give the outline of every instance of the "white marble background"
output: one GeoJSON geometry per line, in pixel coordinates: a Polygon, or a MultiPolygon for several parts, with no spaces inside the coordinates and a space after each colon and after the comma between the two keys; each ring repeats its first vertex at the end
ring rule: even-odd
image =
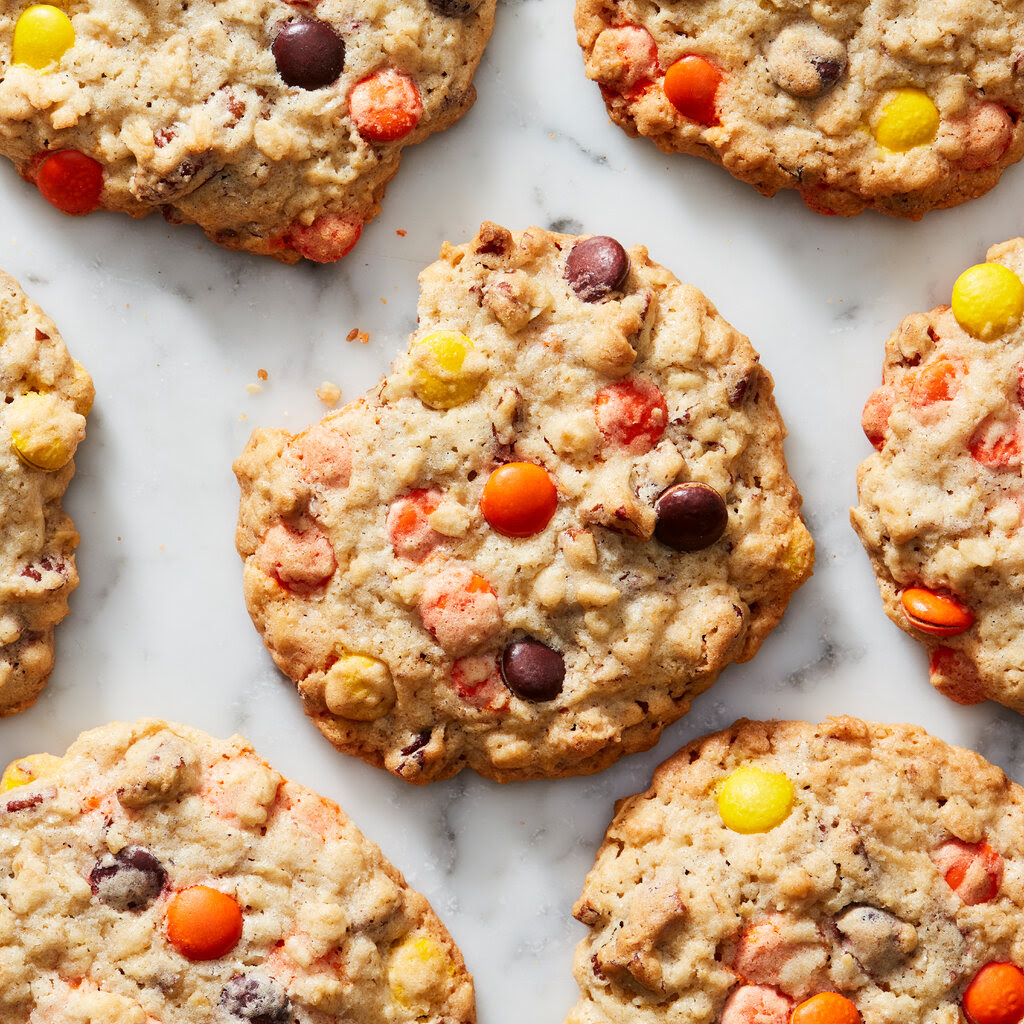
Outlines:
{"type": "Polygon", "coordinates": [[[561,1021],[575,999],[570,954],[584,931],[569,915],[616,798],[645,786],[655,765],[687,740],[743,715],[818,718],[835,713],[918,722],[945,739],[974,747],[1024,781],[1024,720],[992,704],[960,709],[930,690],[923,652],[883,616],[868,561],[848,523],[857,463],[871,451],[858,426],[862,402],[879,380],[884,339],[905,313],[947,301],[954,278],[992,243],[1024,231],[1024,168],[1014,167],[987,197],[912,225],[868,213],[852,221],[816,216],[792,192],[768,200],[699,159],[663,156],[647,141],[629,139],[608,121],[596,86],[584,79],[569,0],[500,0],[496,32],[477,76],[478,104],[456,128],[409,152],[378,216],[352,254],[337,266],[289,266],[217,249],[195,230],[101,213],[73,220],[54,211],[5,164],[0,169],[0,262],[56,320],[72,350],[94,375],[98,397],[67,504],[83,536],[78,561],[82,582],[58,636],[58,668],[34,709],[0,724],[0,763],[34,750],[61,752],[80,730],[114,719],[157,714],[223,734],[241,730],[279,770],[337,800],[434,904],[461,946],[476,980],[483,1024],[561,1021]],[[230,465],[258,424],[300,429],[324,413],[313,389],[328,378],[353,399],[383,373],[414,324],[417,272],[435,257],[442,240],[466,241],[483,219],[608,234],[648,246],[654,258],[710,295],[727,319],[750,336],[776,380],[778,402],[790,431],[787,453],[818,548],[817,570],[753,663],[732,668],[654,748],[591,778],[500,787],[468,773],[424,790],[336,753],[305,719],[291,685],[277,672],[246,617],[233,538],[237,493],[230,465]],[[353,326],[371,334],[366,346],[344,341],[353,326]],[[270,375],[260,394],[246,393],[261,367],[270,375]]]}

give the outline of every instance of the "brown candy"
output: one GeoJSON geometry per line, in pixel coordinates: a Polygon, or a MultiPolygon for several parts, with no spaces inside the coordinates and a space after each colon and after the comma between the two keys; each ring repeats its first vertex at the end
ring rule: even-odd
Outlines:
{"type": "Polygon", "coordinates": [[[309,90],[322,88],[335,82],[343,70],[345,49],[344,43],[331,26],[322,21],[308,18],[302,18],[283,24],[272,43],[272,50],[280,75],[287,84],[309,90]]]}
{"type": "Polygon", "coordinates": [[[767,52],[767,63],[770,76],[778,87],[798,98],[815,98],[833,87],[845,71],[847,58],[845,45],[812,24],[796,24],[785,27],[773,41],[767,52]]]}
{"type": "Polygon", "coordinates": [[[629,276],[630,262],[625,249],[614,239],[607,236],[594,236],[577,243],[567,258],[565,276],[573,290],[582,301],[589,302],[599,301],[615,291],[621,290],[629,276]]]}
{"type": "Polygon", "coordinates": [[[118,911],[143,911],[162,892],[167,880],[166,871],[158,859],[143,847],[127,846],[115,854],[106,853],[98,859],[90,874],[90,885],[94,894],[100,902],[118,911]]]}
{"type": "Polygon", "coordinates": [[[481,0],[428,0],[428,4],[432,10],[441,15],[449,17],[466,17],[479,7],[481,0]]]}
{"type": "Polygon", "coordinates": [[[714,488],[702,483],[690,482],[672,486],[662,493],[655,506],[657,519],[653,534],[660,542],[679,551],[696,551],[707,547],[716,542],[724,533],[728,523],[728,512],[724,499],[714,488]]]}
{"type": "Polygon", "coordinates": [[[517,696],[526,701],[546,701],[554,699],[561,691],[565,675],[565,665],[562,655],[533,638],[524,638],[507,645],[501,657],[501,672],[506,685],[517,696]]]}

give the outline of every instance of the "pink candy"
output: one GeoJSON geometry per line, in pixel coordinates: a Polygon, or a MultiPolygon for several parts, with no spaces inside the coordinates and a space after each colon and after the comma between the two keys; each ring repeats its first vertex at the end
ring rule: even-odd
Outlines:
{"type": "Polygon", "coordinates": [[[396,556],[415,562],[421,562],[444,540],[443,536],[432,529],[428,518],[440,504],[442,495],[437,489],[418,489],[394,501],[388,511],[385,526],[386,531],[396,556]]]}
{"type": "Polygon", "coordinates": [[[998,895],[1003,873],[1003,857],[985,841],[972,844],[951,837],[932,853],[932,860],[949,885],[965,904],[971,906],[990,901],[998,895]]]}
{"type": "Polygon", "coordinates": [[[501,626],[502,618],[497,596],[484,578],[461,566],[453,566],[445,569],[428,581],[417,606],[423,624],[446,652],[457,657],[467,654],[495,634],[501,626]]]}
{"type": "Polygon", "coordinates": [[[721,1016],[721,1024],[787,1024],[794,1002],[773,988],[761,985],[743,985],[732,992],[725,1004],[721,1016]]]}
{"type": "Polygon", "coordinates": [[[303,532],[296,531],[282,523],[269,528],[256,552],[257,565],[269,576],[294,593],[304,595],[311,593],[326,583],[334,573],[337,564],[333,549],[327,536],[319,527],[313,525],[303,532]]]}
{"type": "Polygon", "coordinates": [[[319,484],[325,487],[343,488],[348,486],[351,472],[351,454],[347,437],[328,419],[317,424],[292,439],[289,443],[287,453],[290,459],[298,466],[300,474],[307,482],[319,484]]]}

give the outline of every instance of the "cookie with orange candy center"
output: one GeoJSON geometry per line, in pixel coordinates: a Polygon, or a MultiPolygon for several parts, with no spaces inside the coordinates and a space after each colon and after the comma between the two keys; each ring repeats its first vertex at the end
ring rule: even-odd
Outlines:
{"type": "Polygon", "coordinates": [[[694,740],[656,769],[650,789],[620,802],[573,913],[589,931],[578,945],[573,969],[581,995],[565,1024],[663,1024],[684,1019],[692,1024],[855,1024],[898,1020],[926,1024],[963,1020],[976,1024],[1019,1024],[1024,1015],[1024,895],[1017,881],[1024,863],[1018,837],[1024,824],[1024,791],[975,753],[943,743],[914,726],[870,723],[843,716],[821,723],[740,721],[724,731],[694,740]]]}
{"type": "Polygon", "coordinates": [[[800,498],[784,464],[782,424],[772,398],[772,382],[747,339],[724,322],[705,297],[650,260],[641,246],[628,249],[610,236],[566,236],[533,228],[520,233],[485,223],[469,245],[443,247],[440,260],[422,272],[417,332],[379,388],[296,436],[277,430],[257,430],[235,467],[242,491],[237,539],[249,612],[279,666],[295,683],[307,712],[333,744],[416,783],[444,778],[468,766],[499,781],[589,773],[651,743],[730,662],[751,658],[812,566],[813,546],[799,515],[800,498]]]}
{"type": "Polygon", "coordinates": [[[75,472],[74,455],[85,434],[86,417],[92,405],[94,389],[87,371],[71,356],[53,321],[27,296],[14,279],[0,271],[0,589],[0,716],[28,709],[45,686],[54,664],[54,627],[68,614],[68,598],[78,583],[74,552],[80,539],[62,505],[62,498],[75,472]]]}
{"type": "Polygon", "coordinates": [[[630,135],[648,138],[663,151],[698,155],[718,164],[765,195],[792,188],[818,213],[851,216],[867,209],[918,220],[928,210],[956,205],[992,189],[1004,169],[1024,154],[1024,75],[1020,74],[1024,33],[1018,13],[1007,6],[965,1],[952,10],[903,1],[849,0],[824,6],[804,0],[783,4],[706,0],[655,4],[642,0],[576,0],[576,27],[588,77],[599,85],[610,118],[630,135]]]}
{"type": "Polygon", "coordinates": [[[80,216],[105,208],[140,218],[157,211],[172,223],[195,223],[216,244],[289,262],[337,262],[357,244],[364,225],[378,213],[387,184],[398,170],[403,149],[453,125],[475,102],[474,74],[493,26],[495,0],[405,0],[397,5],[341,0],[328,4],[244,0],[236,9],[222,0],[195,0],[168,8],[154,0],[138,0],[129,19],[114,0],[92,0],[87,9],[25,1],[6,6],[0,16],[0,150],[40,195],[24,202],[44,201],[67,215],[80,216]]]}
{"type": "Polygon", "coordinates": [[[949,284],[948,301],[926,313],[909,314],[887,341],[881,386],[867,397],[862,418],[863,431],[876,451],[861,464],[858,474],[859,505],[851,512],[852,521],[871,559],[887,616],[927,648],[932,685],[959,704],[971,704],[990,698],[1024,713],[1024,487],[1021,476],[1024,453],[1024,240],[1016,239],[990,248],[985,261],[966,268],[949,284]]]}
{"type": "Polygon", "coordinates": [[[240,736],[222,741],[192,728],[149,719],[130,724],[116,723],[82,734],[61,758],[51,754],[25,755],[11,764],[0,779],[0,913],[5,963],[19,965],[4,985],[2,1018],[6,1024],[67,1021],[183,1024],[201,1019],[226,1024],[302,1024],[347,1018],[474,1024],[474,990],[462,956],[424,897],[412,889],[336,805],[275,772],[240,736]]]}

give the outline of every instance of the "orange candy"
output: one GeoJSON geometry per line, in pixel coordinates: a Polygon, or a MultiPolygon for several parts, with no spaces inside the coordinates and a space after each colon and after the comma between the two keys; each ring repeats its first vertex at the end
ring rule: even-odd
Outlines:
{"type": "Polygon", "coordinates": [[[790,1017],[790,1024],[861,1024],[862,1018],[854,1004],[844,996],[835,992],[821,992],[797,1005],[790,1017]]]}
{"type": "Polygon", "coordinates": [[[974,616],[970,609],[955,598],[949,595],[937,593],[921,587],[909,587],[902,592],[900,598],[905,615],[912,625],[923,632],[938,636],[949,636],[964,632],[974,623],[974,616]]]}
{"type": "Polygon", "coordinates": [[[712,126],[720,123],[716,107],[716,96],[723,79],[722,73],[713,63],[696,54],[687,54],[671,65],[665,75],[663,85],[665,94],[671,104],[684,116],[706,126],[712,126]]]}
{"type": "Polygon", "coordinates": [[[103,170],[100,164],[90,157],[76,150],[60,150],[49,155],[40,162],[35,173],[35,182],[43,198],[56,208],[69,215],[79,215],[91,212],[99,207],[103,183],[103,170]]]}
{"type": "Polygon", "coordinates": [[[531,463],[516,462],[503,465],[491,473],[484,487],[481,503],[481,509],[485,519],[498,532],[511,537],[527,537],[542,531],[551,519],[557,506],[557,491],[547,471],[541,466],[531,463]]]}
{"type": "Polygon", "coordinates": [[[957,379],[958,367],[947,358],[942,357],[917,371],[907,375],[906,382],[910,387],[909,399],[911,404],[917,406],[925,406],[940,401],[952,400],[959,388],[957,379]]]}
{"type": "Polygon", "coordinates": [[[419,91],[411,78],[391,68],[378,71],[356,84],[349,95],[349,112],[358,130],[363,137],[373,142],[388,142],[400,139],[413,130],[419,122],[423,109],[419,91]]]}
{"type": "Polygon", "coordinates": [[[243,921],[242,910],[234,898],[220,891],[204,885],[196,885],[177,892],[170,902],[166,912],[167,936],[172,946],[181,954],[191,960],[201,961],[217,959],[232,950],[242,935],[243,921]]]}
{"type": "Polygon", "coordinates": [[[965,991],[962,1002],[964,1012],[971,1024],[1018,1024],[1024,1016],[1024,973],[1016,965],[1006,962],[990,962],[981,968],[965,991]]]}

